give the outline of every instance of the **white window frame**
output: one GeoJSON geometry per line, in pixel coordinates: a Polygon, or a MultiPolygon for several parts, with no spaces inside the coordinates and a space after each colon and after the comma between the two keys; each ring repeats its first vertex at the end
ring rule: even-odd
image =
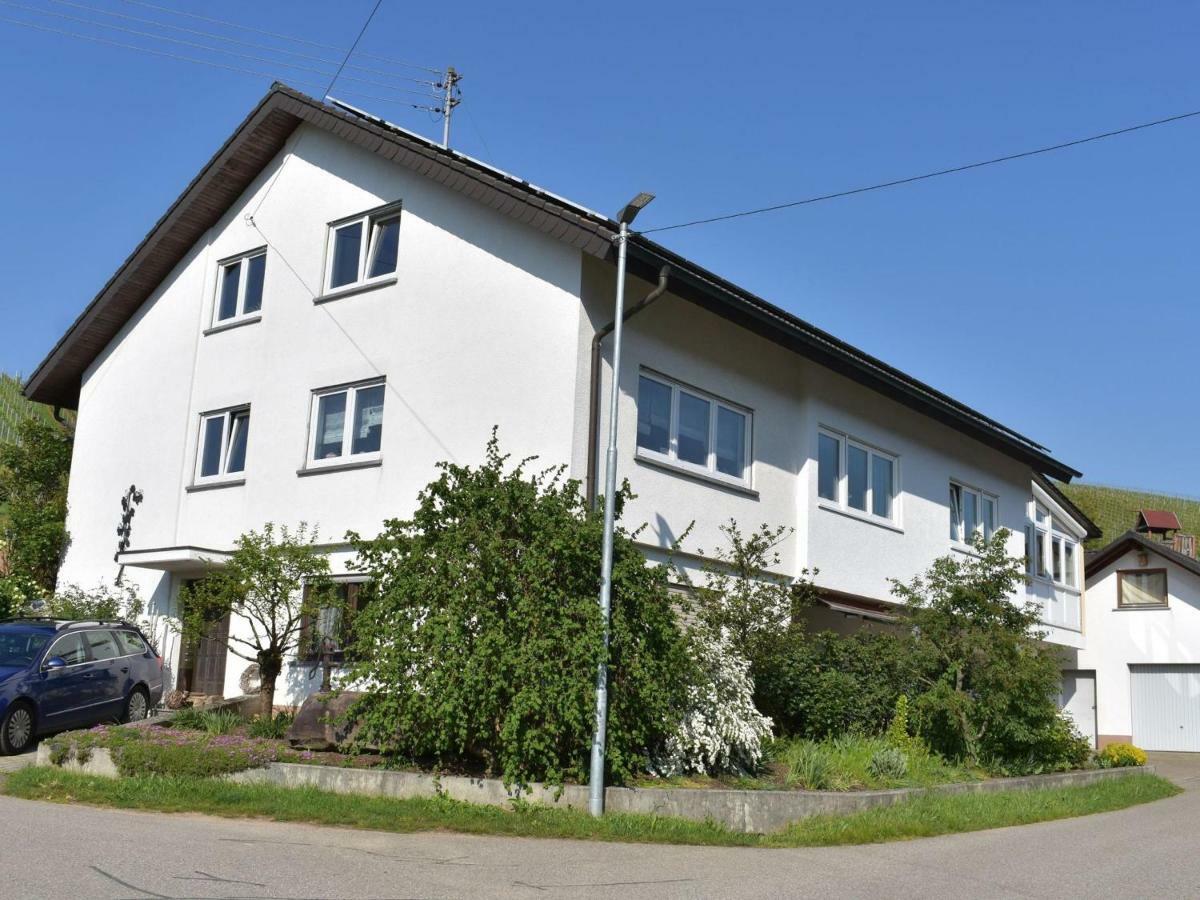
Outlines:
{"type": "Polygon", "coordinates": [[[199,425],[195,456],[194,477],[194,484],[205,484],[244,479],[248,460],[249,445],[247,441],[247,458],[241,470],[230,472],[228,468],[232,442],[233,423],[240,415],[245,414],[248,427],[251,416],[251,404],[243,404],[237,406],[201,413],[199,417],[199,425]],[[205,444],[208,422],[213,419],[222,419],[220,460],[218,473],[210,475],[202,475],[202,467],[206,449],[205,444]]]}
{"type": "Polygon", "coordinates": [[[370,258],[375,248],[380,224],[395,219],[400,222],[402,202],[398,201],[328,223],[326,235],[325,270],[322,282],[325,294],[336,294],[369,285],[394,281],[399,267],[399,246],[397,252],[396,270],[371,277],[366,276],[370,258]],[[336,245],[335,235],[338,230],[358,223],[362,224],[358,262],[358,276],[356,280],[336,287],[332,287],[334,253],[336,245]]]}
{"type": "Polygon", "coordinates": [[[311,394],[305,468],[309,469],[364,464],[382,459],[382,443],[379,451],[351,453],[353,428],[352,424],[357,408],[358,391],[386,385],[385,378],[375,378],[368,380],[313,390],[311,394]],[[347,394],[342,440],[342,454],[336,457],[327,459],[316,459],[319,402],[323,398],[341,393],[347,394]]]}
{"type": "Polygon", "coordinates": [[[640,393],[640,379],[645,378],[671,389],[670,419],[668,427],[669,439],[668,453],[663,453],[643,447],[637,442],[636,428],[634,438],[637,457],[738,487],[751,488],[753,479],[753,409],[723,399],[713,394],[642,367],[639,371],[637,398],[640,393]],[[681,390],[709,403],[708,446],[707,464],[703,466],[678,458],[679,403],[681,390]],[[716,432],[718,413],[720,407],[744,417],[743,475],[739,478],[716,469],[716,432]]]}
{"type": "Polygon", "coordinates": [[[262,306],[265,302],[265,271],[267,247],[263,246],[218,261],[213,299],[212,320],[212,328],[221,328],[239,322],[261,318],[262,306]],[[264,274],[263,297],[260,302],[260,309],[249,312],[245,312],[246,290],[249,269],[248,260],[264,256],[264,274]],[[227,268],[238,263],[244,263],[240,268],[235,313],[227,318],[220,318],[220,311],[225,272],[227,268]]]}
{"type": "Polygon", "coordinates": [[[818,426],[814,458],[817,468],[816,488],[814,492],[819,506],[833,509],[860,518],[897,527],[901,527],[901,500],[902,494],[900,458],[898,454],[883,449],[843,432],[824,426],[818,426]],[[819,492],[820,478],[820,434],[832,439],[838,443],[839,468],[836,501],[821,496],[819,492]],[[851,445],[867,453],[867,484],[864,511],[849,505],[848,449],[851,445]],[[890,461],[892,468],[891,518],[874,514],[874,456],[890,461]]]}
{"type": "Polygon", "coordinates": [[[1033,550],[1027,565],[1027,573],[1030,578],[1053,585],[1058,588],[1079,592],[1079,569],[1081,561],[1081,546],[1079,540],[1072,534],[1059,526],[1055,514],[1046,505],[1035,499],[1030,504],[1027,537],[1033,550]],[[1040,542],[1047,562],[1047,574],[1040,574],[1037,569],[1037,556],[1038,542],[1040,542]],[[1063,576],[1062,580],[1056,579],[1054,575],[1056,563],[1063,576]],[[1071,549],[1071,566],[1067,565],[1068,545],[1071,549]]]}
{"type": "Polygon", "coordinates": [[[972,485],[962,480],[951,478],[949,482],[948,493],[957,490],[959,500],[956,520],[952,524],[954,532],[951,537],[951,542],[954,546],[973,550],[972,537],[977,533],[982,533],[985,540],[989,540],[1000,528],[1000,510],[998,495],[972,485]],[[967,534],[962,497],[968,493],[974,496],[979,517],[979,529],[972,528],[971,534],[967,534]],[[990,534],[988,530],[988,525],[983,516],[984,500],[992,501],[993,518],[990,534]]]}

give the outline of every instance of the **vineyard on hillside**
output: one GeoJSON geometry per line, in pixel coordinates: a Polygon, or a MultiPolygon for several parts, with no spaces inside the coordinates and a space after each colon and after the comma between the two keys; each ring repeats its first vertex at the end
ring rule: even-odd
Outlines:
{"type": "Polygon", "coordinates": [[[16,440],[18,424],[30,415],[52,417],[52,412],[49,407],[27,400],[21,392],[22,379],[18,376],[0,373],[0,443],[7,443],[16,440]]]}
{"type": "Polygon", "coordinates": [[[1153,509],[1168,510],[1177,514],[1184,532],[1200,535],[1200,500],[1142,491],[1087,484],[1058,484],[1059,489],[1103,530],[1102,539],[1087,542],[1090,550],[1102,547],[1134,527],[1139,509],[1153,509]]]}

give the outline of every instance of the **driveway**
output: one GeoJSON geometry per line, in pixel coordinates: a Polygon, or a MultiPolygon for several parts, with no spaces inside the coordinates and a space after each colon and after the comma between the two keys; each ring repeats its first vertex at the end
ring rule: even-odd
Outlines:
{"type": "Polygon", "coordinates": [[[1171,756],[1155,762],[1193,788],[1176,797],[1123,811],[1076,819],[886,845],[802,850],[757,850],[476,837],[436,833],[398,835],[187,815],[167,815],[46,804],[0,797],[0,876],[5,896],[116,898],[312,898],[491,897],[520,898],[821,897],[975,898],[1136,896],[1141,897],[1200,897],[1200,856],[1197,852],[1196,824],[1200,816],[1200,756],[1171,756]]]}

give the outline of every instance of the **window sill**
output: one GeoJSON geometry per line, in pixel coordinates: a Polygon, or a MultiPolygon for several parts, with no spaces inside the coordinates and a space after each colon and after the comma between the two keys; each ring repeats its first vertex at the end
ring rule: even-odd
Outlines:
{"type": "Polygon", "coordinates": [[[1028,576],[1031,582],[1060,591],[1077,596],[1081,596],[1081,592],[1079,588],[1066,585],[1055,582],[1051,579],[1040,576],[1028,576]]]}
{"type": "Polygon", "coordinates": [[[1059,623],[1048,622],[1040,619],[1039,624],[1047,627],[1082,635],[1083,633],[1082,628],[1059,623]]]}
{"type": "Polygon", "coordinates": [[[1166,611],[1171,609],[1170,604],[1163,604],[1159,605],[1140,605],[1142,606],[1132,605],[1112,607],[1113,611],[1166,611]]]}
{"type": "Polygon", "coordinates": [[[396,284],[398,280],[396,274],[367,282],[363,282],[329,291],[313,299],[314,304],[321,304],[396,284]]]}
{"type": "Polygon", "coordinates": [[[894,522],[854,510],[835,505],[827,501],[818,501],[818,508],[833,513],[867,524],[900,534],[904,534],[904,529],[894,522]]]}
{"type": "Polygon", "coordinates": [[[970,546],[956,542],[952,542],[950,548],[954,552],[976,559],[981,559],[982,555],[978,550],[970,546]]]}
{"type": "Polygon", "coordinates": [[[202,334],[207,336],[260,322],[262,318],[262,314],[252,314],[252,315],[227,321],[223,321],[204,330],[202,334]]]}
{"type": "Polygon", "coordinates": [[[635,454],[635,462],[674,475],[678,475],[689,478],[707,485],[725,489],[732,492],[758,500],[760,495],[758,491],[747,485],[738,483],[708,474],[690,469],[686,467],[640,453],[635,454]]]}
{"type": "Polygon", "coordinates": [[[184,489],[186,493],[194,493],[227,488],[242,486],[246,483],[245,477],[233,479],[189,484],[184,489]]]}
{"type": "Polygon", "coordinates": [[[305,467],[297,470],[296,474],[300,477],[359,469],[372,468],[381,466],[383,461],[380,457],[369,459],[335,464],[305,467]]]}

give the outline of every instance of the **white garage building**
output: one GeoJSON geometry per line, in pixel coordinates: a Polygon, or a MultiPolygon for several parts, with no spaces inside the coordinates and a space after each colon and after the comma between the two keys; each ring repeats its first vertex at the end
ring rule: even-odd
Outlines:
{"type": "Polygon", "coordinates": [[[1086,561],[1085,648],[1077,652],[1074,670],[1064,676],[1064,705],[1088,735],[1092,705],[1098,745],[1127,740],[1147,750],[1200,752],[1200,561],[1173,549],[1170,545],[1131,530],[1086,561]]]}

